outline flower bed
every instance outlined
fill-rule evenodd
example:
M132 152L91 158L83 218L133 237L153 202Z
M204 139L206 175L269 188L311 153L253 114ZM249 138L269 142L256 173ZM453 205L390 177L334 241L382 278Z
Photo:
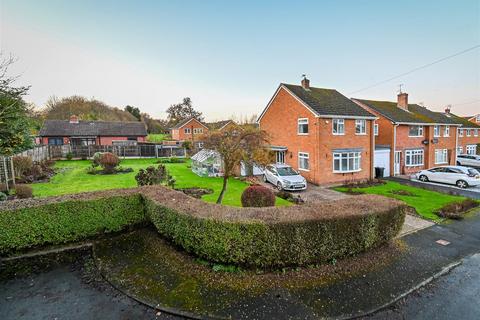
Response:
M73 241L100 233L120 230L130 224L151 220L160 234L185 250L207 260L220 263L264 267L279 267L320 263L361 252L388 242L399 232L404 220L406 206L395 200L373 195L366 195L312 205L260 208L240 208L210 204L188 196L183 193L159 186L152 186L134 189L96 193L87 193L78 195L34 200L14 201L16 205L0 205L0 252L7 252L36 245Z

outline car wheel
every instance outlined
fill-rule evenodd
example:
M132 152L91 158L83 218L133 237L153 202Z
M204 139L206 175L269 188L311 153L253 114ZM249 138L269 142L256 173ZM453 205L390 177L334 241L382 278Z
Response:
M283 189L282 185L279 181L277 184L277 189L280 191L284 190Z
M429 180L427 176L425 175L420 175L419 180L423 182L428 182Z
M462 180L458 180L456 183L456 186L460 188L466 188L468 187L468 183L466 181Z
M268 180L265 174L263 176L263 180L266 184L268 181Z

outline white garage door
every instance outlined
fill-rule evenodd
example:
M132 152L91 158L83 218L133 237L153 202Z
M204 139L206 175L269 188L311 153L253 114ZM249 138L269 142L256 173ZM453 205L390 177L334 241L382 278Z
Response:
M384 172L384 176L390 176L390 150L388 149L377 149L376 151L375 149L374 160L374 167L381 167L385 168Z

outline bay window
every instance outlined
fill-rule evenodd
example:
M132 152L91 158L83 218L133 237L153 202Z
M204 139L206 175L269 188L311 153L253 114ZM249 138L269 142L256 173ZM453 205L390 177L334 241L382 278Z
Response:
M405 153L405 165L408 166L422 166L424 163L424 150L422 149L412 149L410 150L406 150Z
M333 152L333 172L338 173L355 172L361 170L361 152L358 151L354 152Z

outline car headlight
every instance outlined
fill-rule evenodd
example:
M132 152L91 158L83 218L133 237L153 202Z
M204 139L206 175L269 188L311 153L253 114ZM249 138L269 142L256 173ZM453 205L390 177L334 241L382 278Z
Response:
M286 185L290 185L290 181L286 180L282 180L282 182Z

